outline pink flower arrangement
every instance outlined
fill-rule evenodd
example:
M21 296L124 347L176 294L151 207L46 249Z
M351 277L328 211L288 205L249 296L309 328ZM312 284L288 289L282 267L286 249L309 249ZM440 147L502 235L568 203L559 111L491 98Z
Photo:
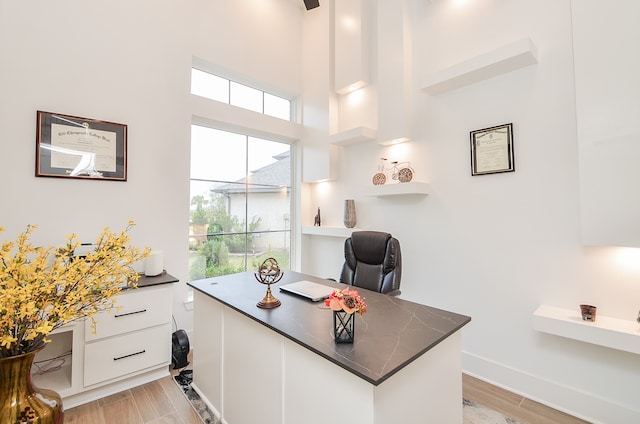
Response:
M331 295L325 300L325 305L335 311L343 310L349 314L356 312L362 315L367 314L367 306L363 297L360 296L357 290L346 288L344 289L335 289Z

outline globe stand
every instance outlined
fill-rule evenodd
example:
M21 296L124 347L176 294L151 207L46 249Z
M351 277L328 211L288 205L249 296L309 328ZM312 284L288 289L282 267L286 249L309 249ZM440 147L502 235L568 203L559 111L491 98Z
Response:
M281 304L280 300L279 300L273 296L270 288L270 284L268 284L268 286L266 294L262 300L257 303L258 308L266 309L275 308L281 305Z
M260 266L258 270L254 275L257 281L267 285L267 289L266 294L263 299L256 304L257 307L264 309L269 309L278 307L282 304L278 299L273 296L271 290L270 285L279 282L283 276L283 274L277 262L274 258L267 258Z

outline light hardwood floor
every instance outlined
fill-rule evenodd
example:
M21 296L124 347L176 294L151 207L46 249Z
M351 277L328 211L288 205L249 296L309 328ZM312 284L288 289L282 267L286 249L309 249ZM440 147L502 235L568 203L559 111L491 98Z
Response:
M480 404L504 414L518 421L522 424L589 424L588 422L574 417L508 391L492 385L473 377L463 374L463 396Z
M202 422L191 406L179 387L174 383L172 375L164 378L73 408L64 411L64 424L201 424Z
M173 380L176 371L171 371L172 375L156 381L91 402L65 411L64 424L201 424L201 420L193 410L180 389ZM463 393L465 397L517 420L522 424L581 424L588 423L477 379L463 374Z

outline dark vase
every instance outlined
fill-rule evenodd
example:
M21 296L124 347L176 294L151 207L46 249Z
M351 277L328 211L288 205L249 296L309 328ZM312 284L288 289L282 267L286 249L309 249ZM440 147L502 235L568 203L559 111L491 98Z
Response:
M350 314L342 310L338 311L333 311L333 317L334 339L335 343L354 343L355 321L355 313Z
M7 424L63 424L63 409L61 397L53 390L40 389L34 386L31 381L31 369L36 352L32 352L24 354L0 359L0 423Z

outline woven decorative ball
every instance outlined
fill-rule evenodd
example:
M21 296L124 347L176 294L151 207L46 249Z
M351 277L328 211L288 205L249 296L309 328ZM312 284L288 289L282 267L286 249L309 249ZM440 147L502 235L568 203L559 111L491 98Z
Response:
M373 175L372 181L374 185L381 185L385 184L386 180L386 175L380 172Z
M409 168L403 168L399 170L398 175L398 180L401 182L408 182L412 180L413 176L413 171Z

